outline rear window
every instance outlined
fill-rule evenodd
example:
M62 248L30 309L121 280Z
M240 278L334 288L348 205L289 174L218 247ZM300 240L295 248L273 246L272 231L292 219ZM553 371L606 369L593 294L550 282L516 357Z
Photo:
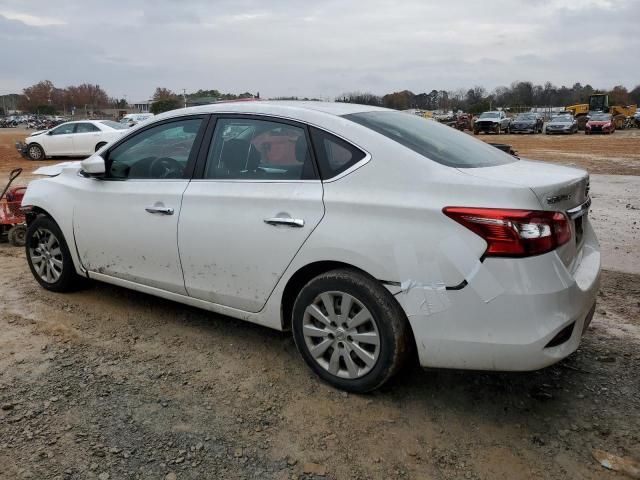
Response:
M123 129L127 129L125 125L109 120L105 120L100 122L101 123L113 129L117 129L118 130Z
M401 112L389 111L373 111L346 115L343 117L364 126L440 164L458 168L473 168L494 166L511 163L517 160L512 156L469 135L437 122Z
M311 126L311 138L316 151L317 159L321 177L324 180L334 177L350 168L364 158L366 154L354 146L335 136Z

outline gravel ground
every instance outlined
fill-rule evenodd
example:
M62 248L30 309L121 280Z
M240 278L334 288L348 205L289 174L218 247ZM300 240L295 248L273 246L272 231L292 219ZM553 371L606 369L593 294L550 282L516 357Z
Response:
M638 238L638 177L592 175L593 221L603 247L603 283L594 320L577 352L559 364L538 372L515 374L439 371L424 371L415 366L377 393L360 396L337 391L318 381L303 364L289 335L105 284L94 284L75 294L61 295L42 290L28 272L23 251L0 243L0 479L69 479L338 478L493 479L497 478L604 479L624 478L621 474L603 469L591 456L594 448L640 460L640 278ZM0 160L0 170L7 170L9 164Z

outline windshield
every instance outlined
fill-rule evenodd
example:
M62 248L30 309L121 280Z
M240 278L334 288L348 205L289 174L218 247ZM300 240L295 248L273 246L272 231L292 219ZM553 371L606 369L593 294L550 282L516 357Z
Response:
M557 116L552 118L552 122L565 123L572 122L572 117L567 115L563 115L561 116Z
M394 111L374 111L347 115L343 117L364 126L436 162L452 167L467 168L485 167L505 164L517 161L514 157L503 152L498 149L457 130L442 124L413 115Z
M611 118L611 116L607 114L592 114L590 118L590 120L599 121L609 121Z
M108 120L104 120L99 122L113 129L121 130L122 129L126 129L126 126L125 126L120 123L114 121Z
M531 114L520 114L514 119L517 121L531 120L535 120L535 115Z
M481 114L479 118L495 118L499 117L499 113L497 112L485 112Z

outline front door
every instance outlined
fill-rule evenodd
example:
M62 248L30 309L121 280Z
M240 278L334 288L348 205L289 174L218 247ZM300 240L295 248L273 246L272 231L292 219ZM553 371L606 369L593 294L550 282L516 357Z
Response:
M46 138L43 142L43 147L45 150L45 154L51 156L56 156L73 155L73 136L76 125L76 123L65 123L49 131Z
M74 232L80 258L84 267L91 272L118 278L176 293L186 294L177 244L177 229L183 193L187 187L204 127L205 117L182 117L181 119L153 125L126 138L108 150L105 155L107 172L104 179L87 178L78 194L74 214Z
M318 179L310 152L306 129L301 125L272 118L230 117L218 119L200 179L194 179L185 191L178 231L179 248L188 294L194 297L245 311L256 312L262 308L287 267L324 214L322 182Z

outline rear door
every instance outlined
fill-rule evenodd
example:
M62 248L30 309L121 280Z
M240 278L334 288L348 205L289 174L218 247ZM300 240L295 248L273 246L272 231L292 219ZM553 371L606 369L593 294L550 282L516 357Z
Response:
M76 123L76 130L72 137L73 141L74 155L90 155L95 152L95 148L101 139L101 129L92 123L86 122Z
M178 232L178 241L187 292L190 296L245 311L256 312L262 308L287 267L324 214L323 191L312 156L307 128L297 123L271 117L220 116L209 132L212 139L208 151L203 151L196 174L184 193Z

